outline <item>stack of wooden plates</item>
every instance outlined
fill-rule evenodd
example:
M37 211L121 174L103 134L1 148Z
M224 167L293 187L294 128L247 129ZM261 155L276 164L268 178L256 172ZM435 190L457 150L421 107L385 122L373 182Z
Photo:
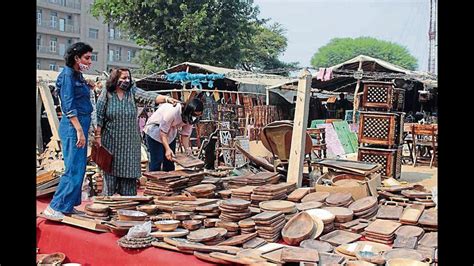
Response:
M237 223L233 222L217 221L215 224L216 227L214 228L222 228L226 230L226 232L224 235L226 238L235 236L239 234L239 226Z
M285 218L287 221L293 217L297 212L296 204L294 202L283 200L269 200L271 201L267 201L261 202L260 201L259 206L262 211L279 211L285 214Z
M199 229L191 232L190 231L186 238L190 241L195 242L204 243L204 244L213 242L217 239L222 238L222 233L219 229L213 228L206 228L204 229Z
M243 219L247 218L251 216L251 212L249 208L251 202L239 199L228 199L222 201L219 206L221 213L219 217L222 221L237 222Z
M101 197L97 197L93 199L93 203L98 204L107 205L110 209L110 213L112 214L116 214L118 209L119 210L123 209L126 210L135 210L137 205L141 204L140 203L139 201L125 200L120 200L112 199Z
M348 193L331 193L325 200L326 204L331 207L348 207L353 201L352 194Z
M138 238L130 238L126 236L124 236L117 241L118 245L124 248L137 249L150 247L151 246L151 242L155 240L155 238L151 236L142 237Z
M244 175L240 176L234 176L230 178L229 177L228 186L231 189L240 188L238 187L246 186L247 184L247 176L249 175Z
M147 218L147 214L143 212L139 211L129 210L118 210L117 213L118 215L118 219L122 221L143 221Z
M253 192L251 196L251 202L253 207L258 207L259 202L277 199L285 199L287 196L287 189L284 187L280 185L276 184L271 184L273 185L265 185L254 188Z
M107 205L95 203L91 203L93 204L89 204L85 205L85 216L89 218L91 218L103 220L110 220L110 216L109 215L110 209Z
M259 237L269 242L277 242L280 238L281 231L285 224L285 216L283 212L277 211L265 211L250 218L255 222L255 228L257 232Z
M238 222L239 228L240 226L240 232L241 230L242 234L247 234L256 232L255 225L255 223L253 219L249 218L242 220Z
M389 220L385 220L377 219L367 226L364 230L367 240L376 242L389 245L392 244L395 237L395 232L401 225L400 223Z
M270 172L261 172L256 174L247 176L247 185L256 186L260 186L268 184L274 184L278 183L280 177L278 173Z
M354 213L351 209L344 207L324 207L323 209L328 211L335 215L334 225L336 229L341 229L340 226L343 223L345 223L353 220Z
M204 179L204 172L200 172L189 170L184 169L184 170L175 171L173 172L183 175L181 176L185 176L188 178L188 182L187 187L195 186L196 185L201 184Z
M349 209L353 211L354 215L356 218L360 218L369 219L377 215L378 207L378 202L377 198L372 196L368 196L357 200L350 205Z
M326 199L330 194L329 192L312 192L314 193L310 193L304 196L301 200L302 203L309 202L320 202L324 203Z
M185 191L189 192L191 195L196 197L197 198L213 198L215 194L216 186L211 184L201 184L193 186L192 186L185 189Z
M170 196L175 194L179 194L182 190L188 186L189 177L185 174L174 171L172 172L157 171L153 172L146 172L143 174L147 179L144 195Z
M242 199L247 201L251 201L251 195L256 186L245 186L235 189L231 189L232 194L231 197L233 198Z
M312 209L305 211L311 216L317 217L317 218L321 219L324 225L324 229L323 229L322 233L325 234L334 230L335 229L335 225L334 223L335 219L335 215L329 211L324 209Z
M283 239L287 244L292 245L299 245L301 241L312 238L313 235L316 231L316 227L314 222L310 215L306 212L300 212L288 221L285 225L281 232Z
M222 199L229 199L231 196L232 192L229 188L229 190L222 190L217 193L221 196Z
M224 189L223 182L221 178L220 178L205 176L203 180L199 183L204 184L211 184L216 186L216 191L219 191Z
M196 206L195 211L200 215L201 215L205 216L209 218L214 217L218 217L220 214L220 212L218 204L210 204L208 205L200 206Z

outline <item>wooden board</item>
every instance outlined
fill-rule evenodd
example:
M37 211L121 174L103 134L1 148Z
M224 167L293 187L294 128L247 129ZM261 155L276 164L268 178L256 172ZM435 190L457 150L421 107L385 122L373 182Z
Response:
M315 190L313 189L315 188L298 188L288 195L288 198L287 198L289 201L298 202L305 196L309 193Z
M400 248L415 249L417 245L418 239L417 237L413 237L397 236L394 241L393 244L392 248Z
M348 134L349 136L350 131L348 125L346 121L334 121L332 123L341 144L346 154L350 153L354 153L354 150L351 143Z
M281 260L281 255L284 248L288 246L282 245L278 249L274 249L270 251L266 252L264 251L261 256L263 258L275 263L282 264L285 262ZM275 243L270 243L273 244L277 244Z
M107 226L91 220L87 220L75 218L74 217L64 216L64 217L61 222L79 227L97 232L108 232Z
M315 126L318 128L324 128L326 136L325 139L327 146L327 156L331 158L335 157L339 155L344 155L345 153L344 148L341 143L333 126L331 123L326 123L322 124L319 124Z
M320 237L320 241L325 241L335 246L336 246L353 242L359 240L362 236L362 235L355 233L345 231L341 230L336 230Z
M263 259L258 259L246 257L237 257L237 256L219 252L212 252L208 254L212 257L234 263L241 264L245 264L245 265L249 264L253 264L265 262L265 260Z
M233 246L240 245L256 237L257 235L256 231L255 233L247 234L241 234L230 238L216 245L220 246L222 245Z
M426 207L422 204L411 204L405 208L400 218L400 223L416 224L421 216L425 208Z
M437 227L438 225L438 212L436 209L432 208L433 209L425 209L422 214L418 221L419 224L424 226Z
M253 220L256 221L269 221L276 218L276 217L283 215L283 213L279 211L264 211L250 218Z
M424 234L424 230L421 227L409 225L401 225L395 232L395 233L397 236L410 237L415 237L417 238Z
M419 242L418 244L421 246L432 247L437 248L438 246L438 233L436 232L429 232L431 233L426 233L423 237Z
M318 160L313 163L333 169L339 170L350 173L358 174L362 175L367 176L383 168L383 166L373 163L368 162L356 161L340 159L324 159Z
M319 264L317 265L339 265L346 259L342 256L337 254L328 253L324 252L320 252L319 255Z
M398 222L393 221L389 220L385 220L377 219L376 220L368 225L365 229L366 232L368 232L383 235L391 235L402 225Z
M220 265L228 265L232 264L231 262L224 260L212 257L207 253L197 252L199 251L194 251L194 256L201 260L208 262L214 263Z
M252 239L244 243L243 243L242 247L245 249L254 249L264 245L267 243L265 240L259 237L256 237Z
M315 263L319 261L319 258L318 251L313 249L303 248L294 248L296 247L288 248L286 247L282 249L281 260L285 262L311 262Z
M154 241L150 244L153 246L159 248L161 248L174 251L190 254L194 254L193 253L192 251L180 250L176 247L167 243L158 241Z
M289 220L283 228L281 233L284 241L288 244L293 245L299 245L300 242L306 239L310 238L316 229L313 220L309 214L305 212L300 212Z
M201 160L197 158L191 157L193 156L188 156L184 154L176 154L176 155L173 159L174 161L185 168L191 168L196 167L200 168L200 167L204 166L204 161Z
M162 238L167 237L171 238L172 237L181 237L186 236L189 232L189 230L181 228L177 228L175 231L167 232L163 232L159 231L151 232L150 235L154 237Z
M387 205L387 203L386 203L383 205L379 206L379 208L376 217L378 219L383 219L396 220L398 221L403 211L403 207L402 206L398 206L398 203L396 203L397 205L395 206L391 205Z

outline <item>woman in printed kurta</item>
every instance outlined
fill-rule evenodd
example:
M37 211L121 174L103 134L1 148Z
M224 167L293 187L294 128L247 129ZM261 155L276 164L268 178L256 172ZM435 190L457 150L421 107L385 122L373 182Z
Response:
M137 194L136 180L141 176L141 167L140 163L141 157L141 137L139 131L137 115L137 103L143 103L151 105L167 102L174 104L179 102L167 96L159 95L152 92L146 92L132 84L131 79L131 72L127 69L113 69L106 83L106 89L103 90L97 101L97 127L95 139L98 145L103 145L113 154L112 169L112 173L104 173L105 185L104 194L109 196L116 193L129 196Z

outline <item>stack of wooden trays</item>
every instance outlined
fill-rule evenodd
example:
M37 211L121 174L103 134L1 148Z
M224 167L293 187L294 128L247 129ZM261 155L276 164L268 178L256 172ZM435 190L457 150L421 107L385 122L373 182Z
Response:
M88 218L103 220L105 221L110 220L110 216L109 215L110 209L107 205L95 203L91 203L93 204L89 204L85 205L85 216Z
M331 194L328 192L313 192L304 196L301 200L302 203L311 202L320 202L325 203L326 198Z
M268 201L260 202L259 205L260 209L264 211L278 211L282 212L285 216L285 218L287 221L294 216L297 212L296 204L294 202L283 200L272 200Z
M377 197L369 196L357 200L350 205L349 209L353 211L354 215L356 218L360 218L369 219L377 215L378 207L378 202Z
M286 199L288 191L288 189L284 184L286 183L283 183L279 184L273 184L260 186L254 189L252 194L251 197L252 202L251 202L253 207L258 207L259 203L263 201L273 200Z
M193 186L192 186L185 189L185 191L189 192L192 196L194 196L197 198L212 198L215 196L216 186L211 184L201 184Z
M227 190L224 190L218 191L218 193L222 199L229 199L231 197L232 193L231 189Z
M432 208L427 210L425 209L422 214L418 221L419 225L421 225L425 231L437 231L438 229L438 213L436 209Z
M195 231L189 232L188 236L187 234L187 238L189 241L207 244L216 242L215 241L215 240L222 238L222 233L219 229L213 228L207 228L203 229L199 229Z
M372 241L384 244L391 245L395 237L395 232L401 225L401 223L389 220L376 219L376 220L367 226L364 230L366 239Z
M260 186L268 184L275 184L279 182L280 177L278 173L270 172L261 172L256 174L247 176L247 185L256 186Z
M331 207L348 207L353 201L352 194L348 193L332 193L325 199L326 205L327 205Z
M223 182L221 178L220 178L205 176L203 180L202 179L201 184L211 184L216 186L216 191L219 191L224 189Z
M250 218L255 222L255 228L257 232L259 237L269 242L276 242L280 239L281 231L284 226L286 222L284 213L277 211L265 211Z
M310 193L314 192L314 188L299 188L295 190L290 194L289 193L287 200L295 202L300 202L302 199L303 198Z
M219 218L223 221L233 222L237 222L243 219L247 218L251 216L251 212L249 208L251 202L239 199L226 199L228 200L224 200L220 203L219 208L221 211Z
M182 190L188 186L189 178L181 174L183 173L168 172L157 171L153 172L147 172L142 174L147 177L146 187L144 193L144 195L170 196L175 194L179 194Z
M195 209L195 211L200 215L202 215L208 217L206 218L218 217L220 214L220 212L218 204L208 204L210 205L198 206Z
M247 234L251 233L256 232L255 225L255 223L253 219L252 218L248 218L243 220L242 220L238 222L239 228L240 226L240 232L241 230L242 234Z
M234 198L242 199L247 201L251 201L251 197L253 190L257 187L255 186L245 186L235 189L231 189L232 194L231 197Z
M228 222L224 221L220 220L222 221L217 221L215 224L215 228L222 228L226 230L226 233L223 235L228 238L235 236L239 234L239 225L235 222Z
M334 225L335 218L336 216L331 212L327 210L323 209L312 209L305 211L312 216L316 217L322 220L324 227L322 234L325 234L334 230L335 228L335 223Z
M342 223L345 223L353 220L354 214L352 210L348 208L344 207L324 207L323 209L328 211L335 215L334 225L336 229L342 229L341 226Z
M121 200L109 199L102 197L101 198L97 197L93 200L93 203L98 204L102 204L107 206L110 208L110 212L112 215L116 215L118 210L124 209L125 210L135 210L136 206L140 204L141 203L137 201L127 200Z
M246 186L248 181L247 180L247 176L249 175L244 175L240 176L234 176L230 178L229 177L228 183L228 187L229 189L233 189L241 187Z
M189 187L201 184L204 179L204 172L199 172L188 170L179 170L181 171L176 171L174 172L181 173L182 173L182 175L187 177L188 179L188 181L187 186Z

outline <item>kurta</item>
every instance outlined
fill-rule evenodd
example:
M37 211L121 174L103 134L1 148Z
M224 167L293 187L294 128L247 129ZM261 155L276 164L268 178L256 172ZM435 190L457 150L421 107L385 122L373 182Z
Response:
M119 98L116 92L108 92L104 88L97 101L96 107L97 109L97 124L102 128L101 133L102 134L101 141L102 145L110 151L113 155L112 170L111 175L122 178L139 178L141 175L141 135L140 137L137 115L137 108L136 103L140 102L150 105L154 105L157 94L153 92L147 92L133 86L129 91L127 91L122 99Z

